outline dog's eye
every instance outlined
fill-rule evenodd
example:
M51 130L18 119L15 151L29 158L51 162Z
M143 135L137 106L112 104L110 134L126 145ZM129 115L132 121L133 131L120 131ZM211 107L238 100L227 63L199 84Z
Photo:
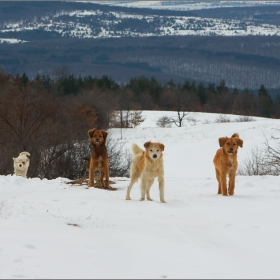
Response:
M159 151L158 149L157 152Z
M150 150L151 152L153 151L151 150Z

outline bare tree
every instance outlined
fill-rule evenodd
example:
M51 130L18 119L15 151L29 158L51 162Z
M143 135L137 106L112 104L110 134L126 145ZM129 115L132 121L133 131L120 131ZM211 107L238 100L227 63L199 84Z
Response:
M190 112L180 111L178 109L177 113L177 117L170 117L170 121L174 123L176 126L181 127L182 127L183 121L186 120L194 124L196 123L196 119L193 113Z

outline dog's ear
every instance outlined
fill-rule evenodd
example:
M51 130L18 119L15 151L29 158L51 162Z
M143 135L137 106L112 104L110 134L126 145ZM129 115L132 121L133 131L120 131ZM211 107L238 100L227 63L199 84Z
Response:
M147 141L149 142L144 143L144 147L147 148L150 146L151 142L152 141Z
M90 138L92 138L94 133L96 129L95 128L88 130L89 139Z
M164 151L165 146L163 145L165 144L159 143L159 145L162 151Z
M103 138L106 139L108 134L107 132L102 130Z
M219 138L219 143L220 147L224 146L224 145L228 138L226 137L223 137Z
M236 141L239 147L240 146L242 149L243 145L243 140L239 139L236 139Z

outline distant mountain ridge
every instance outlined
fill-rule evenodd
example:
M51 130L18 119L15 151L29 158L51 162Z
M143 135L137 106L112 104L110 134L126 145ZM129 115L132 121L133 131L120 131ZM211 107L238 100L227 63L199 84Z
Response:
M211 7L202 9L202 2L195 2L201 9L192 10L174 9L174 2L178 8L182 2L161 1L161 5L165 9L160 9L159 1L110 2L109 5L103 1L97 2L32 1L20 2L0 2L0 69L8 73L27 73L32 79L38 74L53 75L55 69L67 64L71 73L76 75L109 76L118 82L127 82L130 78L138 76L154 77L162 82L171 79L177 82L183 82L187 79L207 83L217 83L223 78L229 87L257 89L263 83L267 88L280 89L280 3L269 4L257 4L251 7L245 5L248 1L232 7L217 8L220 2L207 2ZM153 8L147 7L147 3L154 4Z
M24 19L24 15L20 14L18 19L11 17L8 20L2 17L0 29L0 42L15 43L33 41L33 33L40 31L41 33L53 32L59 37L94 38L146 37L157 36L185 36L189 35L208 36L248 36L252 35L267 36L280 36L280 31L279 26L275 24L261 23L261 20L252 20L203 17L189 14L183 15L182 12L170 11L165 10L165 14L159 15L155 10L143 9L135 9L111 7L112 10L108 10L108 6L100 4L72 2L69 7L58 4L55 9L37 14L31 14ZM27 2L25 6L32 5L32 2ZM7 9L2 8L2 11L7 11ZM280 5L277 6L280 12Z

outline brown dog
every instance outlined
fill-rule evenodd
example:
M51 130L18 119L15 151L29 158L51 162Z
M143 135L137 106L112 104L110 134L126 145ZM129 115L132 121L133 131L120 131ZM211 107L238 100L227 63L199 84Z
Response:
M150 194L150 189L153 183L155 178L158 177L160 197L160 201L163 203L166 203L164 196L164 172L163 157L164 145L160 143L146 142L144 145L145 151L141 149L138 145L134 144L132 146L132 150L134 157L130 169L130 181L129 185L127 189L126 200L130 200L130 192L132 187L137 180L141 177L141 196L140 201L145 200L145 195L147 198L147 200L152 201Z
M225 137L219 138L219 144L221 148L217 150L216 154L213 160L214 166L215 166L216 176L218 183L218 194L222 194L223 196L232 195L234 194L235 182L236 173L238 165L237 156L238 146L243 147L243 140L239 139L239 133L234 133L231 138ZM229 176L229 180L228 189L227 188L227 176Z
M96 172L96 177L98 172L99 170L100 176L100 182L102 187L108 188L109 186L109 162L107 150L105 143L106 143L106 139L108 134L106 131L94 129L90 129L88 132L89 138L92 145L92 153L89 162L89 179L88 186L93 188L94 184L94 175ZM105 175L105 185L103 180Z

